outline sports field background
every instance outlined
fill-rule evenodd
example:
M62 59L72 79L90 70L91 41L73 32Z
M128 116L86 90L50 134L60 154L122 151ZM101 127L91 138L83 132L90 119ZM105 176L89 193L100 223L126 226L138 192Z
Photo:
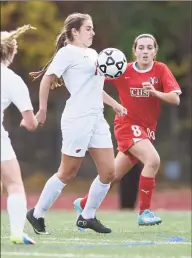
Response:
M76 214L73 208L73 201L80 195L69 193L63 194L56 202L51 210L47 213L46 218L47 230L52 234L48 236L37 236L32 229L30 224L26 222L25 231L36 240L37 246L15 246L9 242L9 230L8 217L6 211L2 211L1 222L1 258L27 257L46 258L46 257L75 258L156 258L191 258L191 232L192 228L191 219L191 193L190 189L184 189L175 191L166 191L156 192L153 199L152 207L163 220L162 224L157 226L139 227L136 222L137 218L137 210L133 211L119 211L119 205L118 194L109 194L106 198L101 207L97 213L99 219L108 226L112 228L112 233L108 235L104 235L98 234L90 230L83 232L78 231L75 225L76 218ZM28 208L33 207L39 195L33 196L28 194ZM2 208L6 208L6 199L4 194L2 201Z
M122 212L110 210L105 212L98 211L98 218L108 226L112 228L112 233L107 235L98 234L90 230L83 232L78 231L75 225L76 215L74 211L51 211L46 215L47 229L52 235L47 236L36 236L28 222L26 224L26 232L30 234L37 241L37 245L33 246L15 246L9 242L8 218L5 212L2 214L1 227L2 227L1 238L1 258L12 258L17 257L22 258L29 257L44 258L48 257L52 258L56 257L71 258L154 258L191 258L191 213L186 211L173 212L163 211L157 214L163 218L163 222L160 226L140 227L136 224L137 212Z

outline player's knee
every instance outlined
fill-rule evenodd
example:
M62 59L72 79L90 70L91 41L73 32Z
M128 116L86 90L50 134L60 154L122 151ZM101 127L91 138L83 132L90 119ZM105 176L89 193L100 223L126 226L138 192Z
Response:
M22 181L14 182L12 180L12 182L6 185L5 184L6 191L7 189L8 194L24 194L25 192L24 187Z
M111 170L107 175L107 179L110 183L111 182L114 180L115 176L114 170Z
M158 154L156 155L155 155L151 157L150 158L147 162L146 165L151 168L154 172L155 174L157 172L160 166L160 158Z
M58 171L57 174L57 175L60 180L61 181L66 184L67 184L75 178L76 174L72 173L68 173L62 172L62 173Z
M105 172L106 173L102 173L104 174L99 176L101 177L103 183L110 183L114 180L115 176L115 172L114 167L110 167L112 168L108 168Z
M64 183L66 184L73 180L76 176L78 170L79 169L75 167L77 166L73 166L69 168L60 167L57 173L58 178Z

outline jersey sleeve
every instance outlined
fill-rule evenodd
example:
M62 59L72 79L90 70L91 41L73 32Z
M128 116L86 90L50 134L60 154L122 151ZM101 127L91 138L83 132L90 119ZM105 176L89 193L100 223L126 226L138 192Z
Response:
M9 89L10 90L10 94L9 92L11 102L18 108L20 112L28 111L29 110L33 110L33 108L30 97L29 92L29 91L26 85L22 79L22 78L18 76L18 77L15 78L14 81Z
M162 81L163 89L165 93L172 92L174 92L180 95L182 93L179 85L174 77L172 73L166 65L163 66Z
M48 68L45 74L48 75L55 74L59 79L65 71L69 66L70 65L69 58L69 52L68 54L65 47L63 47L57 52Z

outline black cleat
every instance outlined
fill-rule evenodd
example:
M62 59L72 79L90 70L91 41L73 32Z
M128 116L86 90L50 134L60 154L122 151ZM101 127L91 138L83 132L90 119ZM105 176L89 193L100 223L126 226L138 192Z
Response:
M101 223L100 221L95 218L93 219L85 219L80 215L77 220L76 224L78 228L88 229L86 228L88 228L93 230L99 233L111 233L111 229L106 227L102 224Z
M40 218L36 219L33 215L34 211L34 208L32 209L27 212L27 216L26 216L28 221L29 221L33 228L35 233L38 234L43 235L47 235L50 233L46 232L45 227L46 229L45 225L44 218Z

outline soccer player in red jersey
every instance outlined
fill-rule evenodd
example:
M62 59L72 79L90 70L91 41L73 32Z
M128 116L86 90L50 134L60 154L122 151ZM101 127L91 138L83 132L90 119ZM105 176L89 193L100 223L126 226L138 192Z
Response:
M139 200L140 211L138 217L138 225L153 225L161 223L162 219L156 216L151 212L150 208L153 191L155 187L155 178L160 165L160 157L152 143L155 138L155 133L161 106L161 101L176 105L179 105L180 101L179 95L181 94L181 90L177 82L168 67L163 63L155 61L158 50L158 46L156 40L152 34L142 34L137 37L133 44L133 53L135 58L134 62L128 64L126 71L120 78L110 80L117 90L119 94L120 104L127 109L127 115L123 117L116 116L115 121L114 131L118 146L119 151L116 157L115 164L116 175L113 184L118 181L139 161L143 163L143 169L141 173L139 185ZM74 203L75 209L79 212L86 208L86 204L88 195L83 198L78 198ZM103 101L113 107L116 102L106 93Z

